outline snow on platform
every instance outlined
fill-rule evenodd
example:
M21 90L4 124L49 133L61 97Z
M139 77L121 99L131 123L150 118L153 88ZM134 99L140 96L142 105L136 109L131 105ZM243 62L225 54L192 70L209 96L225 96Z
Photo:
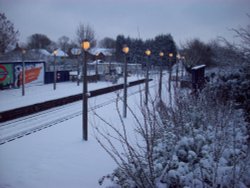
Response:
M0 187L17 188L53 188L57 187L64 188L82 188L86 187L91 188L105 187L108 182L100 187L98 183L99 178L112 172L116 165L112 159L96 141L93 126L104 127L105 125L97 119L96 119L92 111L89 115L89 139L87 142L82 140L82 117L81 115L40 131L4 144L0 146ZM38 87L26 88L26 97L21 97L21 89L0 91L1 102L0 106L1 110L16 107L50 99L75 94L81 92L81 86L76 86L76 83L61 83L57 85L57 90L54 92L52 84ZM119 125L119 120L116 114L115 102L113 102L94 111L106 119L111 122ZM108 94L91 98L89 107L105 102L105 100L116 97L115 93ZM139 100L140 94L136 94L128 97L128 105L135 107L139 104ZM128 112L128 117L124 120L127 125L127 130L130 135L133 135L132 116ZM100 83L95 86L89 83L89 90L93 89L97 87L101 87L108 83ZM129 93L142 86L138 85L128 89ZM73 104L69 109L69 113L74 108L76 108ZM77 107L77 108L81 109L81 101ZM21 122L18 126L22 126Z
M50 100L64 97L76 94L82 93L82 82L78 87L76 82L65 82L61 83L57 83L56 88L56 90L53 90L53 84L49 84L38 86L25 87L25 96L22 96L22 89L21 87L18 89L0 90L0 112L20 107L34 104L47 101ZM88 89L89 91L102 88L114 85L110 82L99 82L95 83L89 83L88 85ZM131 76L133 77L128 77L128 81L134 81L142 78L140 78L136 76ZM118 82L118 83L122 83L124 78L120 78Z

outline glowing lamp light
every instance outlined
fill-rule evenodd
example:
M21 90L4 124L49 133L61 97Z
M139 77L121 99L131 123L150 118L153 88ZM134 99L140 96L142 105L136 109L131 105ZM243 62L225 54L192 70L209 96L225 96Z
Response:
M53 53L54 56L56 56L58 52L57 50L54 50Z
M82 47L85 51L89 49L90 47L90 42L88 40L84 40L81 45Z
M169 53L169 57L172 58L173 57L173 53Z
M129 47L125 45L122 50L126 55L129 51Z
M164 55L163 51L162 53L161 51L159 54L160 57L163 57Z
M151 55L151 52L148 48L145 52L146 55L149 56Z

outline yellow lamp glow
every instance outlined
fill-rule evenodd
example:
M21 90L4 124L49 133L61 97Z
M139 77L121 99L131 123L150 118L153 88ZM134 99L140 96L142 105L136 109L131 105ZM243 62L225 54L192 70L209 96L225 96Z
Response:
M169 56L170 58L173 57L173 53L169 53Z
M149 56L151 55L151 52L148 48L145 52L146 55Z
M54 50L53 53L54 56L56 56L58 52L57 50Z
M163 51L162 53L161 51L159 54L160 57L163 57L164 55Z
M125 45L122 50L126 55L129 51L129 47Z
M81 45L82 47L85 51L89 49L90 47L90 42L88 40L84 40Z

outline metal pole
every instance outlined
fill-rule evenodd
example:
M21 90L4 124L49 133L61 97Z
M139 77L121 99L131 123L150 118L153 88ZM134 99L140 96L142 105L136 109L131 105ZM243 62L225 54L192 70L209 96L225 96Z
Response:
M87 115L88 111L88 102L87 89L88 91L87 84L87 51L84 50L84 65L82 67L83 86L83 101L82 105L83 109L82 121L83 131L83 138L86 142L88 139L88 113Z
M125 54L124 69L124 94L123 98L124 96L123 103L124 101L123 108L123 117L126 118L127 116L127 65L126 54Z
M22 96L26 95L25 94L25 66L24 57L24 53L22 53Z
M95 67L95 71L96 79L95 77L96 81L95 79L96 83L99 79L98 72L98 61L96 61Z
M77 55L77 86L79 86L80 79L79 78L79 55Z
M178 59L176 66L176 87L178 87L178 71L179 73L178 66L179 61Z
M149 74L149 57L147 58L146 67L146 73L145 88L145 103L147 106L148 102L148 96L149 88L148 84Z
M171 83L172 71L171 58L169 60L169 94L171 91Z
M53 89L56 90L56 80L57 78L56 73L57 75L56 68L56 56L54 53L54 67L53 65L54 71L54 78Z
M169 63L170 67L169 68L169 98L170 106L172 106L172 99L171 84L172 70L172 61L170 60L172 60L170 56Z
M161 57L160 68L160 74L159 87L159 97L161 101L161 95L162 97L161 93L162 95L162 72L163 66L162 65L163 61L162 63L162 59Z

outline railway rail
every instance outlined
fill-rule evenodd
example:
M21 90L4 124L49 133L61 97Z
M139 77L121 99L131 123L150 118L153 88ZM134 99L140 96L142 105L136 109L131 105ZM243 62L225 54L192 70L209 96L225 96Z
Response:
M79 101L77 102L71 103L66 105L51 109L41 112L20 118L16 119L6 122L0 124L0 145L4 144L31 134L42 130L68 120L76 117L82 115L82 110L78 110L81 109L81 102ZM89 112L105 106L110 104L116 101L118 97L114 97L98 104L94 105L94 106L89 108ZM136 94L142 92L143 89L137 89L137 90L128 94L128 97ZM59 117L48 121L48 115L52 115L52 113L54 117ZM155 85L150 86L154 88ZM69 111L71 111L70 113L69 115ZM34 124L35 121L35 126Z
M22 107L15 109L0 112L0 123L3 122L9 121L14 119L26 116L32 114L36 113L53 108L67 104L77 101L82 100L82 93L78 94L53 100L48 101L31 105ZM108 87L99 89L96 89L98 90L89 91L89 98L115 91L123 88L123 84L119 84ZM129 82L128 87L129 87L140 84L145 82L145 79ZM147 80L150 81L152 80Z

